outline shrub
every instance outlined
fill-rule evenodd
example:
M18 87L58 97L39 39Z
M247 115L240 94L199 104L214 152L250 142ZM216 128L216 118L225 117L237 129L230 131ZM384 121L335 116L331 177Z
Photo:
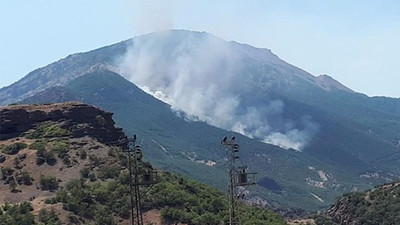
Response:
M28 172L24 171L17 177L17 182L20 184L28 185L32 185L32 181L33 179L29 174Z
M8 167L4 167L4 168L2 167L0 171L1 171L2 175L2 180L6 180L8 177L13 175L14 171L14 170Z
M61 222L58 216L54 210L52 208L50 212L45 209L41 209L39 212L38 217L39 222L50 225L60 225L61 223Z
M51 151L47 151L44 156L45 159L47 164L51 165L55 165L57 161L57 159L55 157L54 153Z
M30 204L31 203L25 202L24 203L12 205L6 204L2 207L0 207L0 224L10 225L17 224L25 225L32 224L36 224L34 220L34 216L31 212L33 209Z
M47 151L44 149L38 149L36 152L37 158L36 163L37 165L41 165L45 162L46 162L50 165L55 165L57 161L53 152L51 151Z
M80 171L81 176L84 178L88 178L91 171L90 170L88 167L86 167L81 170Z
M72 163L69 155L67 155L63 157L62 160L63 163L68 166L71 166L71 162Z
M46 161L46 159L42 157L37 157L36 162L37 165L41 165L45 163Z
M39 140L34 140L36 141L32 143L29 147L31 149L35 149L39 151L44 151L46 150L47 140L45 139L37 139Z
M53 190L58 189L58 182L56 178L56 177L49 175L51 176L40 175L40 186L42 190Z
M72 224L81 224L78 218L79 217L74 216L71 212L67 217L69 223L70 222Z
M69 143L65 141L55 141L53 144L52 148L51 146L51 151L56 152L57 152L58 156L62 159L66 156L69 150Z
M14 143L8 146L3 147L1 150L2 152L6 154L13 155L17 154L20 150L28 147L27 144L19 142L18 143Z
M98 178L103 180L104 179L115 178L119 176L120 172L120 167L117 165L112 165L108 166L104 166L99 169L97 175Z
M8 182L10 187L10 191L12 192L16 192L17 183L16 182L13 176Z
M59 124L49 123L50 122L45 122L37 126L35 130L26 134L25 137L31 139L35 139L53 137L61 137L69 135L70 133L69 131L62 128L61 128Z

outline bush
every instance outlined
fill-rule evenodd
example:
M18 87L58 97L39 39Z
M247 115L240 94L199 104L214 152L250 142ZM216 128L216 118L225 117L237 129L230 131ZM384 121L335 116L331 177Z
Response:
M31 139L47 138L54 137L61 137L69 135L70 133L69 131L62 128L61 128L59 124L49 123L50 122L45 122L37 126L35 130L26 134L25 137Z
M40 175L40 186L42 190L54 190L58 189L58 182L56 178L56 177L49 175L51 176Z
M45 163L46 161L46 159L42 157L37 157L36 162L36 164L40 166L41 165Z
M47 151L44 156L45 159L47 164L50 165L55 165L57 161L57 159L55 157L54 153L50 151Z
M28 185L32 185L32 181L33 179L29 174L28 172L24 171L17 177L17 182L20 184Z
M2 180L6 180L9 176L13 176L14 170L8 167L2 167L0 171L1 171L2 175Z
M46 162L50 165L55 165L57 161L53 152L51 151L47 151L44 149L38 149L36 152L37 158L36 163L37 165L41 165L45 162Z
M44 151L46 150L47 140L45 139L41 139L37 140L34 140L36 141L32 143L29 147L31 149L35 149L39 151Z
M81 176L84 178L88 178L91 171L90 170L88 167L86 167L81 170L80 171Z
M106 179L119 177L120 172L120 168L119 165L112 165L108 166L104 166L102 167L98 170L97 175L98 178L103 180Z
M17 192L16 188L17 186L17 184L14 178L15 177L10 177L12 178L8 180L8 182L10 187L10 191L13 192Z
M35 224L34 217L32 213L31 212L33 209L30 204L31 203L25 202L24 203L12 205L6 204L2 206L4 207L0 207L0 224L9 225L20 224L22 225Z
M81 224L78 218L79 217L74 216L71 212L67 217L69 223L74 224Z
M217 215L207 212L193 219L193 224L198 225L212 225L221 224L221 220Z
M62 159L66 156L69 150L69 143L65 141L55 141L53 144L52 148L51 146L51 151L56 152L57 152L58 156Z
M43 223L46 225L60 225L61 223L61 222L58 216L54 210L52 208L50 212L45 209L41 209L39 212L38 217L39 222Z
M71 166L71 162L72 163L69 155L67 155L63 157L62 160L63 163L68 166Z
M14 143L8 146L3 147L1 150L2 152L6 154L13 155L17 154L20 150L28 147L28 145L24 143L18 142L19 143Z

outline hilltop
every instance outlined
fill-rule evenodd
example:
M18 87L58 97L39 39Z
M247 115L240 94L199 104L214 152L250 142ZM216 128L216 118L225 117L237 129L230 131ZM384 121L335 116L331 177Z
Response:
M1 121L0 128L0 165L1 171L0 194L0 220L10 224L128 224L130 220L129 180L126 154L121 151L127 147L127 138L120 128L115 128L111 113L83 103L71 102L72 103L36 105L14 105L0 108ZM150 224L219 224L227 219L227 204L224 194L215 189L187 178L159 170L158 182L143 199L144 221ZM264 209L242 205L242 217L246 224L285 224L284 220L276 214ZM141 171L153 169L151 164L145 161L140 161L138 166ZM146 149L143 154L146 158Z

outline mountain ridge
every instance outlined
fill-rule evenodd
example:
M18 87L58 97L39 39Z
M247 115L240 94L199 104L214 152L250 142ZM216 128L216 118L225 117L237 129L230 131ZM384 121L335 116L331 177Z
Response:
M70 64L68 63L78 64L82 60L84 56L89 56L108 49L102 54L105 56L98 59L102 62L98 66L111 67L115 66L115 53L108 55L107 54L114 51L120 52L116 54L122 55L126 52L128 47L133 40L147 37L148 36L159 34L160 33L150 33L148 34L140 35L118 43L95 49L90 51L71 54L55 62L34 70L19 80L7 86L0 88L0 105L9 104L31 96L53 85L54 84L46 84L46 79L43 86L37 85L37 90L24 89L27 83L32 83L32 80L39 79L40 76L46 76L47 79L52 70L58 70L57 67L61 67L62 71L69 68L64 68L63 64ZM278 59L282 62L289 64L282 60L269 49L265 48L257 48L250 45L233 41L229 41L229 43L233 43L238 46L241 46L250 51L253 58L255 53L259 54L259 56L265 56L264 51L274 59ZM85 68L79 71L70 71L66 74L63 79L56 79L58 85L64 85L75 78L80 76L90 71L92 66L96 66L96 64L90 64L88 65L83 65ZM211 36L223 42L223 39L206 32L199 32L180 30L171 30L177 32L182 32L199 33L205 35ZM23 89L21 91L14 93L10 93L12 89ZM50 71L42 71L48 67ZM65 77L67 75L72 75L72 77ZM114 68L113 71L117 72ZM261 57L255 57L256 59ZM304 71L304 73L310 74ZM310 75L315 78L317 77Z

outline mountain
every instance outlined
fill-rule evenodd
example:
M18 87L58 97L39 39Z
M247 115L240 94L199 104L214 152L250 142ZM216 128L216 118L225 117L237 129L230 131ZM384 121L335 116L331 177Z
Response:
M146 93L133 84L117 74L109 71L99 71L94 73L90 73L76 79L63 88L64 92L71 93L78 98L68 100L83 101L114 112L116 123L124 126L124 131L131 136L135 133L144 138L141 144L150 161L157 167L182 174L225 190L227 181L225 155L224 149L220 145L220 139L229 132L209 125L203 122L193 122L177 116L174 112L170 110L170 106ZM319 177L318 173L310 169L302 163L307 162L320 168L324 168L319 163L303 154L292 151L287 151L278 147L257 141L236 133L236 137L241 145L240 153L241 161L249 166L250 170L259 172L258 176L263 181L257 189L250 189L251 200L266 205L265 197L268 196L269 204L278 206L311 208L320 207L324 205L307 192L311 191L320 194L314 187L309 188L304 181L305 177ZM340 191L332 190L323 195L333 199ZM37 96L49 96L48 101L51 101L52 96L42 93ZM29 99L31 103L38 102L33 97ZM295 168L300 174L290 173ZM291 202L290 199L296 199L296 202ZM304 194L294 194L299 192Z
M380 97L370 97L353 91L326 75L316 77L280 59L269 50L256 48L245 44L225 41L208 33L173 30L145 35L85 53L78 53L34 71L19 81L0 90L0 104L6 104L19 101L32 102L50 102L78 100L99 106L115 113L116 122L129 134L137 133L144 138L143 143L149 151L149 159L157 166L189 175L193 178L212 184L222 189L225 181L224 153L218 145L220 138L235 131L241 145L242 159L251 169L259 171L259 187L251 191L268 200L270 205L281 207L300 207L304 209L313 210L329 205L339 193L356 189L364 189L376 184L399 179L400 99Z
M0 163L0 220L2 224L130 224L129 168L127 156L123 151L127 148L127 138L120 128L115 128L112 114L95 107L80 103L63 103L65 104L24 105L0 107L1 118ZM145 224L216 224L227 223L228 208L226 199L223 193L211 187L168 172L153 169L151 164L140 159L136 166L140 174L153 170L153 180L158 181L150 188L142 185L141 193L148 191L142 198L142 207ZM286 224L283 218L271 211L240 204L240 215L245 224ZM143 182L143 176L139 175L139 181Z

